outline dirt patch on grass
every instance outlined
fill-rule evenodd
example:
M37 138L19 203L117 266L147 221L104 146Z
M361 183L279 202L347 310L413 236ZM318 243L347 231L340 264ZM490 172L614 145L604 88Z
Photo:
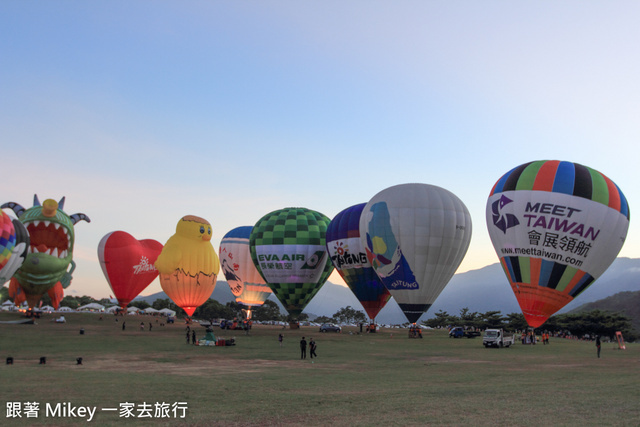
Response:
M123 356L117 358L109 357L94 359L84 363L83 368L89 370L95 370L115 372L124 372L173 374L183 376L198 376L211 373L222 374L254 373L277 367L285 367L290 366L290 362L285 361L263 360L258 359L225 361L213 360L209 357L191 357L182 361L168 361L164 359L151 357L145 358Z
M251 373L258 373L277 368L290 369L292 365L299 369L346 369L347 366L337 366L323 367L322 365L305 363L298 364L289 360L282 361L274 360L257 359L245 360L213 359L207 356L190 357L182 361L171 361L158 357L140 357L125 356L117 358L107 357L93 359L84 363L81 369L123 373L168 374L183 376L197 376L214 373L217 375Z
M491 363L491 362L483 360L464 359L460 358L455 358L443 356L434 356L423 359L426 365L433 364L451 363L458 364L474 364Z

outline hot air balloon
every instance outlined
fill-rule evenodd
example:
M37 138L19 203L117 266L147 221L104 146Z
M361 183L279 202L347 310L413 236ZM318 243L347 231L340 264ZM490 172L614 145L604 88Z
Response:
M113 231L104 236L98 244L98 256L102 270L121 308L125 309L127 305L145 289L158 275L158 269L153 265L164 247L161 243L153 239L137 240L129 233L122 231Z
M91 222L85 214L79 213L69 216L63 210L65 197L58 202L52 199L45 200L41 205L38 198L34 195L34 206L27 210L17 203L11 202L3 204L1 208L11 208L28 231L30 241L27 257L14 275L25 294L30 307L34 308L42 296L46 292L58 282L65 288L69 286L75 266L73 261L74 235L74 225L81 220Z
M250 248L252 260L263 278L291 316L298 316L326 281L333 269L333 265L327 255L326 244L326 231L330 220L325 215L309 209L292 207L274 211L262 217L255 225L250 235Z
M30 240L28 232L24 225L17 219L12 219L11 221L13 225L15 233L15 242L10 259L8 261L0 271L0 285L9 280L22 265L27 256L30 245Z
M367 258L365 250L360 238L360 230L359 226L361 214L366 204L362 203L348 208L337 214L328 226L326 239L329 256L335 268L360 302L370 318L373 320L390 299L390 293L381 282Z
M192 316L197 307L201 305L209 299L215 287L220 266L218 257L210 241L212 236L212 230L209 222L197 216L187 215L178 222L175 234L169 238L157 259L155 265L160 274L160 281L162 288L175 304L184 309L188 316Z
M9 275L5 273L5 268L9 269L13 266L10 263L16 244L16 232L12 221L10 217L2 211L0 211L0 275L8 277L1 282L3 283L14 274Z
M456 271L468 249L472 230L470 214L461 200L448 190L433 185L413 183L394 186L381 191L370 200L363 210L360 221L360 233L369 261L383 283L399 305L409 322L414 323L429 309Z
M616 257L623 245L629 225L629 206L622 192L611 180L598 171L576 163L552 160L531 162L516 167L501 177L494 186L487 201L486 218L490 237L527 322L532 327L539 327L552 315L580 294L604 272Z
M251 310L261 306L272 293L272 292L256 268L252 260L249 246L250 236L253 226L245 226L235 228L227 233L223 238L220 245L219 253L222 270L233 294L236 298L236 302L244 305L248 307L247 319L251 319Z

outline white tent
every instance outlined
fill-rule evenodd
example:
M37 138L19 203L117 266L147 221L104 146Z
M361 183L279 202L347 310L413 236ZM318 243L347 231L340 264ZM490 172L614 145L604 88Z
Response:
M158 313L158 310L155 309L151 307L149 307L143 310L143 312L149 314L153 314Z
M135 307L131 306L133 307L128 307L127 310L128 313L137 313L141 310L139 308Z
M2 302L1 309L3 311L12 311L16 310L15 304L12 301L8 300L3 303Z
M172 317L176 315L176 312L167 308L164 308L158 311L159 313L169 317Z
M104 311L104 306L100 304L96 303L91 303L80 307L76 310L81 311Z
M69 307L63 306L64 307L59 307L58 312L73 312L74 310Z
M105 312L109 313L113 313L121 307L117 306L112 306L105 309Z
M47 305L39 308L43 311L50 312L51 312L55 311L54 307Z

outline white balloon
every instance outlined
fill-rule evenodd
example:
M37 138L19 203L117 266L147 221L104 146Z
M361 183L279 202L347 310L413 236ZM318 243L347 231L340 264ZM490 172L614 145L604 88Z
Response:
M255 266L251 258L249 243L250 234L253 226L245 226L243 227L238 227L228 232L221 241L219 252L221 267L232 292L236 298L236 302L243 304L250 307L260 307L272 293L271 290L262 277Z
M467 208L459 198L449 191L433 185L414 183L394 186L379 192L365 206L360 221L360 235L368 257L377 274L401 308L410 322L415 323L431 306L452 277L462 261L469 246L472 231L471 218Z

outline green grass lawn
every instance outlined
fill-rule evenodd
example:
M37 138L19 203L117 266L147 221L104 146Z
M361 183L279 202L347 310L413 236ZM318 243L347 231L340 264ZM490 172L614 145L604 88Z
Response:
M3 403L0 425L87 425L86 418L46 417L45 406L68 402L75 406L98 407L91 424L104 425L140 424L157 425L331 425L338 426L415 425L622 426L640 426L640 346L630 343L623 352L615 344L603 343L602 357L598 360L594 343L552 338L549 346L517 344L509 349L484 349L480 339L450 339L445 331L426 331L423 339L408 339L406 330L394 329L360 335L346 327L342 334L319 333L317 327L304 327L298 330L256 325L247 337L243 331L214 331L217 336L236 339L236 347L204 347L185 344L185 323L162 326L147 316L125 316L116 323L112 315L68 314L66 324L52 323L53 315L46 315L34 325L0 324L0 393ZM38 418L7 418L7 404L31 402L39 403ZM301 360L298 342L302 335L316 339L318 358ZM156 417L155 405L184 403L186 417ZM144 414L148 404L152 409L150 418L121 417L118 410L128 402L136 415ZM0 313L0 321L20 319L18 314ZM204 337L205 328L195 325L198 338ZM277 334L284 333L284 346L280 349ZM14 357L14 365L5 365L8 356ZM83 357L83 365L76 365L76 357ZM38 363L42 356L47 358L46 366ZM139 327L141 320L146 324L142 332ZM127 330L120 328L125 319Z

